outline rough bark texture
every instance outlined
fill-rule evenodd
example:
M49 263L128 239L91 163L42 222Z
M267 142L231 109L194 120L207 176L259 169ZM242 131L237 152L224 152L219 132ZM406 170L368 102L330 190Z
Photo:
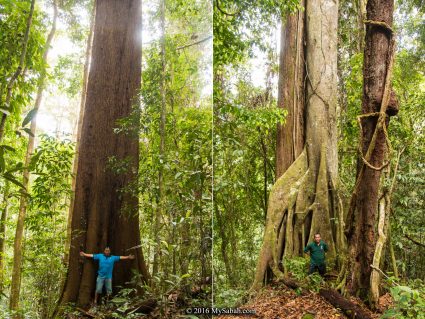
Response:
M388 238L389 236L388 244L390 253L392 269L393 269L393 276L398 279L399 277L398 269L397 264L396 258L391 235L391 225L388 230Z
M21 283L23 239L25 222L28 200L28 196L24 194L21 194L16 230L15 230L12 276L9 308L13 312L19 311L19 303ZM22 185L28 190L30 173L28 167L30 164L32 155L34 150L36 128L37 126L35 116L31 121L30 128L31 134L29 134L24 167ZM46 64L50 48L50 46L56 31L56 25L58 14L58 9L56 0L53 3L53 17L52 26L48 35L43 52L43 60ZM35 113L37 113L40 107L43 95L47 74L47 70L44 69L42 72L38 81L38 87L34 107ZM14 315L15 319L20 315Z
M140 87L141 75L141 0L124 0L120 1L106 0L97 2L91 65L87 88L86 103L80 143L74 206L72 220L72 233L68 271L64 288L60 302L62 306L71 301L84 308L88 306L94 294L97 265L92 260L86 259L82 260L79 255L80 249L90 253L102 252L105 246L109 246L114 255L128 254L126 249L139 245L140 241L137 201L137 194L131 194L128 190L134 190L137 182L138 160L138 135L137 130L126 133L115 133L113 129L118 127L117 120L130 116L134 107L138 107L137 95ZM136 259L132 261L121 261L115 267L113 277L113 286L124 285L133 278L132 270L140 273L143 281L149 277L141 249L135 251ZM115 157L118 161L127 160L126 170L118 173L108 164L110 157Z
M393 176L391 177L391 165L385 173L385 179L389 180L391 178L391 181L389 181L389 186L383 186L379 201L379 213L377 231L378 233L373 260L373 264L370 281L371 281L371 303L375 308L378 304L380 295L381 272L377 269L382 269L385 259L385 250L386 244L390 235L390 223L391 201L392 196L395 184L401 155L404 149L399 152L396 160L394 164ZM394 275L398 277L396 266Z
M305 11L305 34L306 88L301 97L305 96L305 114L303 120L305 124L305 142L302 146L303 150L296 159L276 182L270 193L266 225L264 236L252 289L257 289L263 284L270 269L277 278L282 278L286 272L284 260L302 254L302 250L309 240L313 238L314 232L320 232L323 238L329 245L328 259L331 265L336 255L337 228L331 222L331 218L337 217L337 198L336 187L338 162L337 157L335 116L336 118L337 80L337 36L338 2L330 0L307 1ZM294 81L291 77L285 81ZM289 147L293 145L283 145Z
M357 8L356 7L357 11L358 35L358 41L357 45L358 53L359 53L363 52L364 48L365 28L364 22L363 22L366 17L366 0L356 0L355 4Z
M96 0L95 0L91 15L89 35L87 40L85 57L85 61L83 73L83 83L81 95L79 115L76 127L76 133L75 131L76 139L75 154L73 164L72 189L72 194L68 213L67 228L67 236L65 244L65 250L64 263L68 265L69 259L68 253L70 247L72 219L72 215L74 204L74 199L77 168L78 167L79 149L84 112L87 90L87 86L90 64L91 53L93 38L94 27L95 11Z
M305 136L304 127L304 115L305 111L304 98L305 69L304 52L304 11L299 10L296 14L290 15L286 18L286 23L282 23L280 49L279 72L278 95L278 107L282 108L287 111L286 122L282 125L278 123L277 132L276 157L276 179L280 177L290 166L301 153L303 149Z
M349 245L349 259L347 279L347 289L351 294L360 296L364 301L370 297L371 279L372 268L378 235L376 227L378 210L381 170L371 168L360 161L358 168L356 187L353 193L347 218L347 237ZM386 112L390 115L394 115L397 111L394 94L390 93L389 105L387 109L384 93L387 79L387 73L390 69L390 46L392 34L382 23L392 27L394 4L392 0L370 0L367 4L367 20L373 22L366 25L363 77L364 81L363 88L362 115L377 112ZM378 116L366 116L361 118L362 133L361 151L371 165L377 167L381 166L386 158L387 149L385 133L383 128L388 125L388 117L378 126ZM372 139L376 129L376 139Z

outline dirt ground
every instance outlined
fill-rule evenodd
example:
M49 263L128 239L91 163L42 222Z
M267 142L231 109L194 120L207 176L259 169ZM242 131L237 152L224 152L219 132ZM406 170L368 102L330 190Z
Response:
M309 291L298 295L294 290L286 288L282 285L266 287L252 299L239 309L249 309L256 314L233 315L222 315L215 318L224 319L246 319L251 318L274 319L324 319L347 318L341 311L333 306L317 293ZM368 313L372 319L378 319L383 313L373 313L368 309L359 301L354 298L351 298L352 301L360 305ZM391 299L389 295L383 295L380 301L380 309L387 309L391 303Z

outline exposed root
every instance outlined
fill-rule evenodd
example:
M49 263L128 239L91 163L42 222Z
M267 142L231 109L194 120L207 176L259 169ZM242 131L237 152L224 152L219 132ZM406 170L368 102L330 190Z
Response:
M278 242L279 238L283 240L283 232L286 233L285 229L288 224L284 225L284 219L294 208L288 204L294 204L294 199L299 192L300 181L307 171L307 157L305 149L286 172L277 180L272 189L269 196L269 201L266 224L264 233L263 244L260 252L254 282L250 290L256 290L262 287L265 275L269 266L271 268L275 276L279 278L283 277L283 273L278 269L279 261L278 254L283 246L282 241Z
M329 198L330 194L334 189L330 186L326 164L326 150L323 144L317 169L310 167L306 148L284 174L277 180L270 193L265 231L264 232L263 244L260 252L254 282L250 290L257 290L263 286L268 269L272 270L273 276L278 279L286 278L288 274L284 260L301 255L306 242L311 238L315 232L320 232L325 241L328 242L330 250L327 255L332 262L336 254L330 218L330 212L332 204ZM312 161L317 162L317 158Z

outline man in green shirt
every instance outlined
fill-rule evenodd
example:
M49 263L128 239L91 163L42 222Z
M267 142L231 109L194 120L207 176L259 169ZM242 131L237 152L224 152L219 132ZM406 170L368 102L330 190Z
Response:
M328 246L321 238L320 233L316 233L314 236L314 241L310 243L305 247L304 252L310 254L310 262L309 275L316 271L316 267L321 277L326 273L325 254L328 250Z

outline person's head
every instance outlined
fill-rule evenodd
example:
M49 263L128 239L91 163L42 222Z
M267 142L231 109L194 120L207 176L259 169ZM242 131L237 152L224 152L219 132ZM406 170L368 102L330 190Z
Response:
M111 255L111 251L109 247L105 247L104 251L104 255L106 256L110 256Z
M316 233L314 236L314 240L316 243L320 243L321 237L320 233Z

